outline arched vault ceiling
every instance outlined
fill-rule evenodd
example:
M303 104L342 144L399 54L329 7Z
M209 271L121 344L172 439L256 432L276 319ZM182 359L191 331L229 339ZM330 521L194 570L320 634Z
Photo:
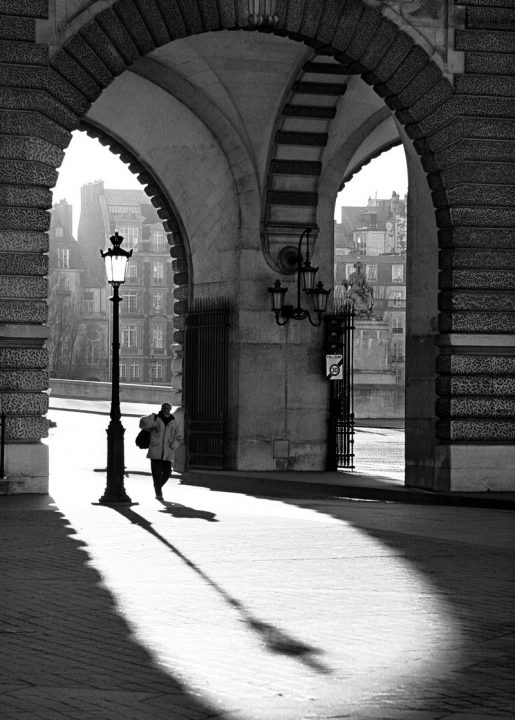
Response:
M380 152L399 142L399 136L391 114L380 97L357 76L347 76L335 61L316 54L313 49L287 38L264 34L223 31L187 37L161 46L132 65L129 71L144 78L155 86L155 104L159 103L164 91L186 106L207 128L217 142L232 168L246 165L245 176L252 175L265 205L270 184L270 170L276 148L277 131L284 127L284 109L288 103L303 103L310 106L324 103L324 93L319 90L313 95L301 87L312 87L315 79L323 87L342 87L341 94L330 92L334 113L325 126L327 138L319 153L320 169L312 195L316 199L319 188L329 197L335 196L343 183ZM105 129L121 139L119 114L114 111L110 118L104 111L101 122ZM309 134L311 118L299 118L294 128ZM113 97L124 87L118 78L104 92ZM287 180L293 189L302 184L291 175ZM111 108L123 105L123 96L108 104ZM317 203L314 199L312 225L316 226ZM96 114L95 103L88 116L94 121ZM307 148L300 151L299 158L309 153Z

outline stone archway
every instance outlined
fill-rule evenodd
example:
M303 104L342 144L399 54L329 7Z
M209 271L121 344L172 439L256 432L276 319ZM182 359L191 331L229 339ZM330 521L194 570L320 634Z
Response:
M515 329L513 295L515 284L510 228L513 223L512 195L503 187L510 140L508 86L499 76L493 84L487 80L488 73L496 73L497 54L509 53L509 42L498 33L494 46L487 39L497 35L490 10L468 8L464 18L454 21L455 46L450 48L445 69L428 55L428 43L419 40L416 17L398 18L387 8L356 0L352 2L291 0L278 4L279 23L273 31L327 51L351 73L360 73L394 112L419 161L421 183L425 172L431 190L441 256L438 318L431 330L413 339L421 346L429 342L432 351L420 355L419 388L426 387L426 398L436 398L436 424L427 447L421 451L424 486L455 490L473 486L500 489L510 482L501 469L513 463L514 413L513 388L515 357L508 336ZM44 436L44 423L27 398L45 384L44 323L45 319L44 258L51 188L71 132L103 89L135 60L163 44L198 33L247 27L243 4L213 0L147 3L119 0L107 8L94 2L56 37L42 21L48 11L42 2L21 16L16 9L6 12L12 20L7 38L10 63L1 96L4 121L1 257L3 274L10 279L0 310L5 329L2 342L4 405L14 411L8 437L22 444ZM48 64L45 43L60 46ZM36 20L40 20L43 43L36 43ZM448 18L435 20L434 27L447 27ZM492 486L492 467L502 472ZM460 51L469 65L460 66ZM486 37L473 31L485 27Z

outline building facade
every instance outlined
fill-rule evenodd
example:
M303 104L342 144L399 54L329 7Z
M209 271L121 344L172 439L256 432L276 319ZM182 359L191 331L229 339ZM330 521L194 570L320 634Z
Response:
M109 245L108 239L116 231L124 238L123 247L133 253L126 270L126 280L120 291L122 301L119 306L120 338L120 381L127 382L170 385L172 362L174 288L170 247L162 222L143 190L105 189L102 180L84 185L81 191L81 213L78 231L78 240L85 268L84 286L92 296L93 315L88 318L93 324L96 309L95 288L106 285L104 264L98 250ZM102 339L101 324L100 320L98 332ZM107 311L108 319L111 307Z
M322 330L292 319L286 328L275 325L267 290L278 274L294 293L295 277L282 251L296 245L304 227L312 229L312 259L326 279L334 265L334 206L338 191L361 167L387 148L403 143L408 169L406 364L406 483L411 486L454 491L514 489L515 443L515 269L513 177L513 7L505 0L451 0L447 3L377 0L275 0L269 26L254 25L248 3L219 0L132 2L125 0L80 0L63 3L6 1L1 4L0 151L0 393L6 424L7 488L34 492L48 487L46 395L48 384L48 232L56 174L73 131L79 128L100 139L132 167L175 243L172 248L176 320L170 400L186 415L188 399L183 397L183 348L191 302L225 300L231 309L228 366L227 468L273 470L280 463L298 471L325 469L327 449L327 379L321 372Z
M49 329L50 373L52 377L109 381L111 376L111 306L103 261L98 250L109 245L109 238L116 230L124 239L123 247L134 252L127 266L126 281L121 288L122 301L119 310L120 334L120 381L127 382L170 385L171 379L171 346L173 338L173 285L170 250L163 226L143 190L105 190L102 180L81 187L81 212L77 242L72 236L72 208L64 201L54 205L49 234Z

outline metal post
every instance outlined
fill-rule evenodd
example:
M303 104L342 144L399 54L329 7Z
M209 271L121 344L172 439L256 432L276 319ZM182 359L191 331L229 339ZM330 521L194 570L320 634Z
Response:
M110 416L110 421L107 431L107 482L105 491L99 502L103 504L122 503L132 503L131 499L126 493L124 486L124 474L125 470L124 457L124 429L121 423L119 388L119 304L121 300L119 293L119 283L113 283L113 296L109 298L113 303L112 344L112 394Z

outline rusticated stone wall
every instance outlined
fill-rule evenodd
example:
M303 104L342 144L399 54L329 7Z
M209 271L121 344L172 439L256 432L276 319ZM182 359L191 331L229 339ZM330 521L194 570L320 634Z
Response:
M442 109L448 119L445 127L434 135L441 176L436 183L429 174L436 200L444 188L449 206L437 212L440 230L440 330L443 335L438 367L437 436L445 442L493 442L512 444L515 439L515 206L515 123L515 85L513 77L515 66L515 7L505 0L456 0L461 24L455 35L455 48L464 53L464 74L455 77L455 93Z
M47 351L43 346L46 335L47 305L47 262L49 213L52 201L51 190L57 178L56 169L61 162L72 122L69 112L47 94L48 74L48 49L35 43L36 20L47 16L47 2L33 0L26 2L2 2L0 18L0 411L6 415L5 440L18 446L30 445L23 453L23 471L10 465L11 456L21 454L6 452L8 472L24 482L23 474L38 479L37 490L44 491L47 483L46 452L37 450L38 442L47 435L48 426L45 416L48 405Z

